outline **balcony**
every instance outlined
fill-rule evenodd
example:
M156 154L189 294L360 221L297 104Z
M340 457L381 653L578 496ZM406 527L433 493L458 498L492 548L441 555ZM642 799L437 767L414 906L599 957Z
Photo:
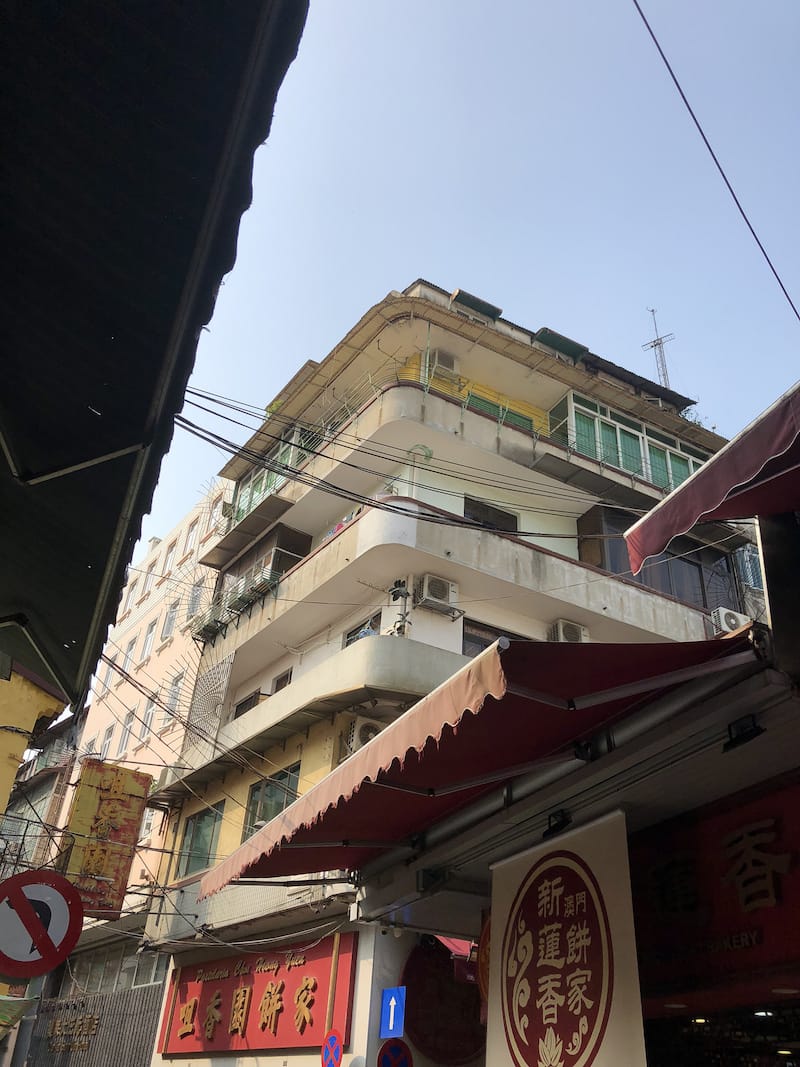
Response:
M181 754L181 767L191 766L193 770L164 769L155 799L171 802L219 775L219 765L231 761L231 753L256 749L263 750L306 730L316 723L331 719L333 713L369 702L392 701L409 705L444 681L467 662L467 658L459 654L399 637L377 636L361 640L332 654L320 664L300 676L284 689L266 698L238 717L219 726L215 736L201 741L189 730Z
M238 578L220 595L216 596L208 610L199 615L193 620L191 628L192 636L203 643L213 643L220 634L224 634L229 624L277 588L283 574L304 557L281 548L275 548L254 567Z
M149 913L144 933L146 940L155 943L186 940L186 949L197 948L195 936L199 927L207 927L212 931L266 919L268 926L280 926L294 913L301 909L307 919L310 908L326 908L326 917L344 910L354 895L354 888L348 883L344 872L327 872L324 885L304 885L298 878L298 884L248 886L232 885L211 897L198 902L199 877L176 888L167 889L163 896L163 908L154 907Z

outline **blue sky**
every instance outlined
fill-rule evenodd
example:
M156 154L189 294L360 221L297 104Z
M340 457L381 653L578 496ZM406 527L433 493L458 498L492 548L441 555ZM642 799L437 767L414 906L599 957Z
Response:
M698 399L697 413L709 427L732 436L800 377L797 368L799 324L734 207L630 0L325 0L313 0L300 51L279 93L271 135L256 156L253 205L241 222L237 262L220 291L214 318L201 339L192 385L265 406L306 358L322 359L371 304L422 276L448 289L462 287L501 306L505 317L530 328L549 326L623 366L656 378L653 354L640 348L653 334L648 307L656 306L660 331L677 335L666 351L672 388ZM797 202L800 7L795 0L640 0L717 155L796 304L800 302L799 230ZM227 457L178 429L165 465L143 537L165 534L194 503ZM186 409L187 416L211 426L211 419Z

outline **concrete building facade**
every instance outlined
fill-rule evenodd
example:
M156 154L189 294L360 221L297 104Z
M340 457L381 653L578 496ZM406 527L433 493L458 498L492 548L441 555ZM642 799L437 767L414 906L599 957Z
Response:
M31 797L48 825L45 843L57 857L59 844L68 852L70 813L85 758L149 774L155 787L166 767L178 766L200 652L193 639L192 622L209 607L214 585L214 573L197 561L217 540L222 520L223 486L215 484L166 537L151 539L143 556L129 567L116 621L108 636L86 707L80 716L50 729L67 737L61 746L57 738L22 771L14 795L18 798L3 825L24 819L35 837L42 838L42 828L31 824ZM14 1063L49 1064L57 1054L60 1062L116 1062L122 1067L133 1067L148 1060L155 1033L167 961L163 956L137 954L146 917L159 893L157 872L167 842L163 811L147 807L133 851L128 888L119 919L86 918L79 943L68 962L35 986L44 993L34 1015L24 1021ZM139 1021L135 1040L120 1040L120 1023L134 1014ZM66 855L60 869L71 878L84 876ZM84 1023L75 1030L76 1011Z
M705 641L719 626L719 609L745 617L739 552L748 538L728 525L709 526L656 561L635 580L630 574L621 534L631 521L692 474L723 442L684 415L692 401L609 362L549 328L531 331L504 320L499 309L462 291L451 294L420 280L374 306L321 363L307 363L267 408L267 418L220 473L234 484L224 532L200 560L218 572L213 599L191 628L202 649L179 765L161 779L153 801L169 809L167 842L158 882L168 887L144 930L148 947L174 958L154 1064L185 1052L202 1064L222 1064L235 1051L246 1062L239 1006L255 1014L269 999L258 978L241 995L224 983L247 972L253 956L278 969L322 940L328 948L321 965L334 975L342 937L358 934L348 957L348 989L316 1007L312 1032L300 1009L306 992L286 975L284 1015L262 1017L249 1053L277 1051L294 1067L316 1064L325 1027L345 1014L349 1064L371 1063L378 1044L381 988L397 980L403 959L440 949L419 936L476 936L481 911L437 913L436 921L386 924L350 922L359 887L343 868L310 877L231 886L199 900L199 878L315 785L499 638L563 644L611 643L636 645ZM477 1036L465 1041L453 1058L417 1029L415 1064L484 1063ZM203 1031L204 996L218 979L219 1004ZM455 985L454 1017L466 1010ZM201 992L189 996L187 974Z

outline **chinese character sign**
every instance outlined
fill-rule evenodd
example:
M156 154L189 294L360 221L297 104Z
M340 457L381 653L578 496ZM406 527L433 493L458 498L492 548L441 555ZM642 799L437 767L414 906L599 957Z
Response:
M559 848L543 846L497 866L494 872L492 926L500 943L491 961L493 995L488 1009L487 1062L501 1067L585 1067L622 1062L631 1067L645 1064L634 941L624 817L617 812L584 829L560 837Z
M326 1010L332 985L334 990L332 1025L349 1041L356 954L356 934L340 934L338 954L333 952L334 938L328 938L310 948L291 946L263 953L226 958L182 969L176 976L163 1023L159 1047L164 1055L231 1052L320 1047L327 1029Z
M608 920L602 896L590 869L573 853L559 852L546 855L531 869L518 894L507 924L503 952L505 964L501 989L504 1024L512 1054L519 1067L565 1067L591 1062L593 1050L599 1046L608 1018L613 986L613 957Z
M791 920L800 898L800 787L792 785L747 798L742 802L719 803L633 836L631 843L634 896L644 992L654 1008L665 999L660 994L667 988L670 999L679 1001L685 991L735 973L756 972L793 964L800 956L800 926Z
M77 888L83 901L85 915L110 919L120 915L152 776L89 758L83 761L80 780L73 799L66 830L75 837L66 876Z

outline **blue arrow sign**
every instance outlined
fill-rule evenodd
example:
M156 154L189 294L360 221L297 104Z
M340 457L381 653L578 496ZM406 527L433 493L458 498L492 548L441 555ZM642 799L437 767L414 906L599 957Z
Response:
M379 1037L383 1039L402 1036L403 1032L406 994L406 986L387 988L382 991L380 1027Z

